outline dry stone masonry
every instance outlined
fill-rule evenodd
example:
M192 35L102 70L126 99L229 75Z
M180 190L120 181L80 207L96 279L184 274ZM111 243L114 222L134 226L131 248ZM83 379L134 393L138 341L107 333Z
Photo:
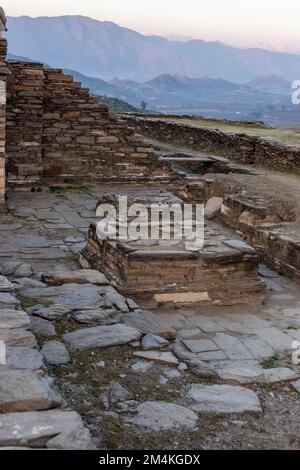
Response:
M6 20L4 12L0 6L0 207L4 205L5 189L5 133L6 111L6 87L7 69L5 60L7 51L7 41L3 36L6 26Z
M135 127L136 131L145 136L180 146L185 146L196 150L224 156L236 162L246 164L254 164L282 170L295 170L299 171L300 165L300 153L299 149L290 147L276 142L270 142L265 139L244 134L225 132L215 129L200 128L190 125L173 122L145 116L140 116L128 115L128 121L131 126Z
M81 252L81 261L83 266L98 269L105 273L118 289L126 295L142 299L143 305L153 308L160 304L187 305L208 305L212 304L225 305L232 305L238 303L263 302L265 297L265 288L264 284L257 274L259 259L254 249L242 241L231 239L218 232L217 227L212 226L206 227L204 247L195 251L190 244L187 239L179 240L148 239L123 241L119 240L100 239L97 234L96 223L92 223L89 230L87 247ZM143 203L150 213L151 203L160 204L178 204L183 207L183 201L171 193L155 190L151 191L137 190L129 199L129 205ZM115 203L117 208L118 199L116 194L107 194L99 203ZM149 233L155 224L149 212Z
M144 181L152 178L169 179L172 173L166 164L159 162L152 148L142 143L140 138L134 134L134 129L129 127L125 121L109 113L107 106L100 103L98 98L90 95L89 90L82 88L80 84L74 81L72 76L66 75L59 69L50 69L38 63L30 62L9 61L7 65L10 73L8 80L7 122L6 126L7 136L6 150L7 156L7 171L9 183L15 185L31 185L53 180L57 183L74 181L81 182L91 179L125 181Z

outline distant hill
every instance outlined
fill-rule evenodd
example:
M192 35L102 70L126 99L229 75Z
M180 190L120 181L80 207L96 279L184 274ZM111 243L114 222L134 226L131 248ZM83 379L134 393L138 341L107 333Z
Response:
M100 77L105 80L114 77L145 81L161 74L181 74L194 78L206 76L214 78L218 77L230 81L248 81L260 76L275 75L291 81L300 76L300 55L282 53L255 48L251 49L240 49L228 46L218 42L208 42L201 40L173 41L157 36L146 36L111 22L94 20L88 17L78 16L45 17L31 18L23 15L22 17L8 17L8 39L9 51L14 54L45 62L52 66L72 69L89 76Z
M259 77L253 80L248 82L248 85L254 88L256 88L265 91L279 93L287 93L291 94L291 82L283 79L283 78L277 76L271 75L272 76L267 76Z
M100 78L90 77L76 71L64 68L65 73L72 74L77 81L81 82L83 86L90 89L92 93L99 96L102 101L108 104L111 111L118 112L135 112L139 110L142 101L146 102L148 111L167 113L200 115L217 118L225 118L233 120L263 120L271 124L299 123L299 107L292 106L291 99L291 83L277 76L269 76L259 77L244 84L206 77L194 78L178 74L161 74L151 80L141 83L128 79L115 78L107 82ZM18 57L10 55L12 59Z

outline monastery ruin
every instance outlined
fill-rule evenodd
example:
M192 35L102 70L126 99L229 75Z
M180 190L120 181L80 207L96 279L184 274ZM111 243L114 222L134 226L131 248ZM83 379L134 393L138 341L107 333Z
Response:
M145 114L113 115L101 101L60 69L52 69L40 63L7 60L6 19L2 8L0 14L0 192L1 212L0 235L0 345L5 347L5 357L0 364L0 448L98 449L271 448L299 448L299 363L292 358L300 338L300 212L298 183L300 152L295 148L255 137L199 128ZM201 204L205 205L204 246L192 251L185 240L170 239L102 240L97 235L97 207L104 202L117 206L118 196L127 196L129 204L143 204L148 211L152 204ZM255 432L258 417L267 434Z

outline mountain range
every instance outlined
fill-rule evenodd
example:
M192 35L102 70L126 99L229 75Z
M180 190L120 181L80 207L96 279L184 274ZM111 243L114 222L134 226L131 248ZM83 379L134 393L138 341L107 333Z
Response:
M85 75L109 80L114 77L139 81L147 81L162 74L181 75L193 78L206 76L230 81L243 82L270 75L281 77L286 80L295 80L300 78L300 55L275 52L257 48L249 49L240 49L218 42L207 42L199 39L185 41L171 40L158 36L146 36L111 22L100 21L81 16L37 17L20 16L22 17L8 17L8 30L7 35L10 53L44 62L52 66L75 70Z

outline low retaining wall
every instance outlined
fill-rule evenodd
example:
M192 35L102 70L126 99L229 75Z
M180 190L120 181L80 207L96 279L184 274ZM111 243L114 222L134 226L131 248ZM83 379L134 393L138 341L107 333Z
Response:
M195 126L131 115L127 115L126 117L130 126L135 127L136 131L142 135L173 144L177 144L182 147L183 146L196 150L226 157L238 163L259 165L282 170L300 171L300 149L292 148L276 142L269 142L258 137L249 136L245 134L225 133L215 129L200 128Z

